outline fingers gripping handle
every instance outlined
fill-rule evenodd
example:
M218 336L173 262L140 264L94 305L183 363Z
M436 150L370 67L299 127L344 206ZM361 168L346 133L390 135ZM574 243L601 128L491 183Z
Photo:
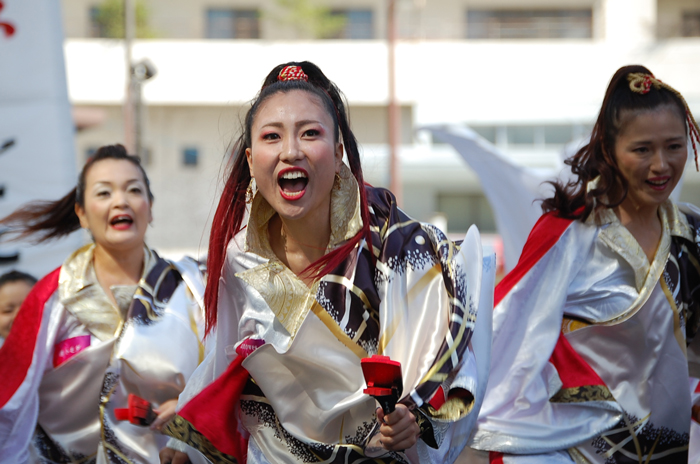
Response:
M385 415L394 411L396 404L402 393L403 386L402 383L401 364L396 361L392 361L388 356L373 355L372 357L361 359L361 365L367 386L362 392L375 398L381 406Z

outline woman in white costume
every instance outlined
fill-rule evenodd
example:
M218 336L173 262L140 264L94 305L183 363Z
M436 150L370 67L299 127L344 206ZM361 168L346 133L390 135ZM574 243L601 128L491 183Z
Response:
M159 462L158 453L168 439L158 431L174 415L177 399L187 380L203 358L204 317L201 309L204 281L197 262L187 258L175 263L162 259L143 242L151 218L152 195L147 177L137 157L128 155L121 145L101 147L83 168L76 188L59 201L30 203L1 221L22 237L37 235L41 241L65 235L81 227L88 230L95 241L73 253L61 266L38 282L22 305L10 334L0 351L0 463L6 464L41 463L96 463L142 464ZM130 393L144 399L156 409L150 427L116 419L115 409L127 409Z
M349 125L344 103L336 86L311 62L281 64L270 72L246 117L243 134L235 146L229 173L212 226L208 266L211 270L206 297L207 321L216 345L181 396L179 414L166 428L175 439L161 456L164 463L198 462L265 463L453 462L465 443L476 415L481 380L476 375L477 363L470 341L475 322L480 288L479 277L467 282L467 267L483 268L478 238L460 249L435 227L408 218L397 206L392 193L364 184L357 143ZM373 398L363 393L365 386L359 360L374 354L386 355L403 366L403 388L395 411L385 416ZM480 300L488 305L488 295Z
M693 205L675 205L668 198L683 173L690 144L697 157L698 127L681 95L642 66L627 66L618 70L611 80L589 143L568 161L576 178L567 185L555 184L555 195L542 203L545 213L531 232L517 266L496 288L494 318L493 359L488 389L471 447L490 451L491 463L687 463L692 404L689 386L689 371L697 377L697 331L700 324L700 215Z

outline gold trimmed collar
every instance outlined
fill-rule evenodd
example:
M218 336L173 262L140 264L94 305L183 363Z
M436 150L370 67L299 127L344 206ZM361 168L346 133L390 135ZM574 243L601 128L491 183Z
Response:
M315 302L315 296L318 285L318 281L310 288L279 260L272 250L269 240L268 229L269 220L277 213L262 196L256 194L252 203L245 240L245 251L259 255L269 261L235 274L258 292L293 339L307 314ZM349 168L343 164L340 173L340 189L332 189L330 209L331 234L327 250L329 251L356 235L361 230L362 224L360 210L358 185Z
M362 221L360 211L358 184L349 168L343 163L339 174L340 180L340 189L333 188L331 193L330 216L331 234L327 249L329 251L355 236L362 227ZM245 246L244 251L253 253L271 260L277 259L269 243L268 226L269 220L277 213L267 201L260 195L256 193L251 206L248 224L246 229Z
M62 265L59 276L58 296L61 303L72 314L93 334L102 341L108 340L117 334L125 317L125 311L114 305L97 280L93 263L95 244L91 243L80 248L70 255ZM144 245L144 265L141 279L143 280L157 260L149 248ZM124 300L126 286L113 286L115 297Z
M587 224L602 226L600 238L614 251L625 259L634 270L636 287L638 291L653 282L648 282L654 273L649 272L651 268L664 267L670 251L671 236L677 236L692 241L693 237L692 231L685 216L680 212L675 204L670 199L659 206L659 216L662 226L662 236L655 254L654 260L650 263L642 248L626 227L621 224L613 209L604 207L595 209L586 220ZM587 192L597 186L600 177L597 177L587 184Z

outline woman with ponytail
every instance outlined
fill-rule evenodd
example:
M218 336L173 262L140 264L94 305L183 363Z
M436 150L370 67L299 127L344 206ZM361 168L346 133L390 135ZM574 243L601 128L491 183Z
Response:
M174 439L162 453L162 463L204 462L259 463L452 462L464 446L470 428L468 418L475 418L476 362L469 343L476 318L479 281L467 283L465 252L475 257L470 264L481 269L480 247L461 250L434 227L412 220L397 207L392 193L365 185L357 146L339 90L313 63L295 62L276 66L267 77L245 118L243 131L234 148L229 171L212 226L208 262L209 274L205 300L208 330L213 349L181 397L178 415L165 429ZM379 353L401 363L404 383L398 389L396 410L386 415L366 393L360 359Z
M81 228L88 230L94 241L69 255L64 264L37 283L24 301L0 353L0 463L110 463L148 464L159 462L158 453L168 439L159 430L174 415L178 397L190 375L203 358L204 315L202 309L204 280L197 263L187 258L177 262L166 261L145 245L145 234L151 219L152 192L138 157L128 155L122 145L101 147L86 163L73 190L61 200L30 203L0 221L20 238L34 237L39 242L61 237Z
M495 288L493 352L498 354L492 362L488 389L471 446L491 452L491 463L672 463L699 462L687 459L692 406L688 373L699 378L700 276L700 210L689 204L674 204L669 197L682 176L690 147L697 160L698 126L681 95L642 66L624 66L617 71L610 82L588 144L568 161L575 178L567 184L554 184L554 196L542 202L545 213L532 230L517 266Z

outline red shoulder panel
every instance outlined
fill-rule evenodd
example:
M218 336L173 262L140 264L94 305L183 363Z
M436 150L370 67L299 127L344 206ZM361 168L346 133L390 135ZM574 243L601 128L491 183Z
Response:
M572 219L566 219L556 216L554 212L550 212L541 216L533 228L527 240L522 252L518 263L515 268L508 273L495 288L494 301L494 306L498 305L501 301L529 270L550 250L573 221Z
M520 280L557 242L565 231L574 220L558 217L555 212L549 212L540 217L529 236L517 265L496 287L494 305L499 304L502 300ZM563 384L563 388L568 388L593 385L604 385L603 381L597 374L571 346L565 336L561 334L549 361L555 366Z
M61 268L59 267L39 281L33 288L24 301L16 317L9 335L0 349L0 394L0 408L4 407L20 386L24 380L32 362L37 338L41 326L44 308L45 304L58 287L58 280Z

